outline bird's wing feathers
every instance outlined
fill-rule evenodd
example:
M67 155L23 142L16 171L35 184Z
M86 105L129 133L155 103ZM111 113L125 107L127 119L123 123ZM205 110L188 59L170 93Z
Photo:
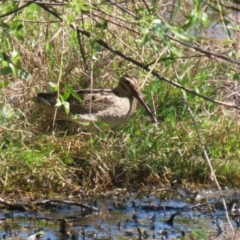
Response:
M70 106L70 112L73 114L86 114L91 113L93 114L106 109L109 107L114 105L114 93L109 89L93 89L93 92L89 89L86 89L82 90L76 91L77 95L78 95L79 99L76 98L72 95L70 95L66 101L69 102ZM41 104L44 108L44 106L49 107L47 108L52 107L54 112L57 97L57 93L38 93L37 97L34 98L34 101ZM65 111L63 106L62 106L57 109L62 112Z
M68 99L68 101L70 104L71 113L76 114L87 114L91 112L93 114L106 109L110 106L114 105L114 104L113 96L108 94L110 93L104 95L103 92L101 93L85 94L81 93L81 97L82 101L77 100L77 99L72 96Z

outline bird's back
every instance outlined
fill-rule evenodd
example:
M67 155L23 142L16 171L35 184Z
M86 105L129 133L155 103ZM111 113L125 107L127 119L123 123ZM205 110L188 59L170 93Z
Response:
M69 103L70 112L68 116L63 106L57 107L57 118L59 119L71 121L73 116L76 116L85 121L102 121L111 127L117 126L133 115L136 110L136 98L118 97L112 90L108 89L101 89L95 90L86 89L77 91L76 90L77 98L70 94L68 98L65 101ZM57 101L57 93L38 93L37 97L33 98L33 101L38 104L48 113L53 114L56 108L55 106Z

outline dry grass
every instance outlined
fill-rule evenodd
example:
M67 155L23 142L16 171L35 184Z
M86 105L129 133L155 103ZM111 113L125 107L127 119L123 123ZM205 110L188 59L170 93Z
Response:
M21 77L21 73L4 75L0 75L0 81L9 81L8 86L1 89L0 105L2 110L0 132L2 152L0 166L2 192L11 191L16 188L23 192L22 185L28 191L76 191L87 188L107 188L111 186L125 186L141 184L159 185L177 180L181 181L209 182L209 172L203 159L198 140L181 93L178 88L155 79L142 68L148 66L158 73L183 85L217 99L238 103L238 88L232 87L222 89L233 77L235 69L231 61L223 60L214 55L203 52L213 49L227 57L229 52L234 50L231 44L224 41L210 41L206 32L201 34L201 41L191 40L191 47L172 40L166 37L172 28L155 31L151 21L159 18L164 21L164 11L170 7L162 1L158 1L158 10L150 15L137 10L143 7L142 11L147 9L143 1L125 2L121 3L131 14L114 5L94 5L91 12L87 11L79 13L76 9L53 6L59 13L59 17L74 18L73 25L59 20L39 5L32 4L16 16L23 25L22 30L16 33L22 34L24 41L13 31L9 31L5 36L1 51L5 53L6 60L14 65L17 71L23 71L30 76L27 80ZM136 119L115 130L97 134L78 133L72 136L65 136L66 124L58 120L52 133L52 116L45 115L40 108L35 106L31 99L37 92L50 90L49 82L56 82L62 91L67 83L75 89L85 87L112 87L123 73L135 75L143 85L146 101L154 105L160 124L156 130L144 115L138 115ZM233 114L236 110L227 110L189 94L188 101L193 110L203 138L219 174L226 174L224 182L232 178L236 171L224 167L225 161L237 165L238 153L238 137L233 135L239 132L238 116ZM77 33L74 25L91 33L91 37ZM99 39L118 52L114 54L98 42ZM142 62L142 67L136 65L131 59ZM187 11L180 14L186 20ZM235 176L234 184L239 182L239 177ZM12 57L14 49L17 53L17 58ZM129 57L124 59L120 54ZM142 23L137 20L141 16ZM194 47L200 48L199 52Z

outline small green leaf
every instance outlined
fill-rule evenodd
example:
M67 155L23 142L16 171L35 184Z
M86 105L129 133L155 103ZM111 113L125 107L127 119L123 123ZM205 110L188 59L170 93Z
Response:
M68 90L71 94L72 95L81 102L82 102L82 100L75 90L70 86L68 85L66 85L67 92Z
M12 119L14 116L14 112L13 108L4 106L0 111L0 116L4 117L6 119Z
M6 75L11 74L13 73L11 67L3 67L5 68L1 68L0 72L2 75Z
M9 67L11 68L12 72L13 73L16 78L17 76L17 74L15 66L11 63L9 63Z
M66 90L63 94L63 100L67 100L69 97L71 92L68 90Z
M61 103L60 99L57 99L55 106L55 107L59 107L62 106L62 101Z
M64 21L67 25L70 25L74 20L74 16L72 15L63 15L62 17Z
M18 51L14 49L11 53L11 56L13 59L18 57L19 56Z
M153 94L157 94L159 92L160 86L160 82L161 81L158 80L154 81L151 85L151 89L153 93Z
M22 42L24 42L24 38L22 34L19 33L21 32L15 32L15 36L18 37L16 38Z
M101 28L102 30L106 30L108 26L108 21L104 20L106 21L104 21L101 23L97 23L96 26L97 28Z
M70 106L69 102L63 101L65 102L62 102L63 105L66 113L69 114L70 112Z
M105 20L102 25L104 31L105 30L108 28L108 21Z
M232 25L231 29L237 31L235 30L239 30L239 25L233 24L235 25Z
M19 31L23 28L23 24L18 24L17 29L15 30Z
M98 121L94 123L98 126L96 127L99 127L101 129L109 128L109 125L104 122L100 121Z
M1 61L2 66L7 67L9 63L8 62L3 60L4 61Z
M43 236L45 232L42 230L41 230L36 234L39 235Z
M17 29L17 27L19 24L19 20L16 20L12 21L11 25L12 29Z
M201 23L204 27L208 27L209 23L210 25L209 21L208 14L204 13L201 13L199 17L201 21Z
M19 72L19 76L23 79L27 81L31 79L32 78L31 74L27 72L23 69L20 69Z
M7 80L3 80L5 81L1 81L0 84L0 89L4 88L9 85L10 82Z
M49 82L49 84L53 91L57 91L58 89L58 85L57 84L53 82Z

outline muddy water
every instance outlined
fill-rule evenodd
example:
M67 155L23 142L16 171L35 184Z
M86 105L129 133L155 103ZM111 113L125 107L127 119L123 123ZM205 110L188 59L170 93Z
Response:
M183 189L179 191L164 190L164 194L159 189L153 193L130 193L123 190L119 190L96 197L86 197L81 202L94 206L94 210L89 210L79 206L60 203L38 206L36 210L22 211L10 211L6 210L2 207L0 213L1 224L0 225L0 236L3 239L11 236L18 237L17 239L36 239L36 233L40 231L42 239L175 239L184 235L189 236L193 232L205 237L202 239L212 239L216 237L220 234L231 234L224 212L220 193L216 191L202 191L198 193L193 192ZM239 226L238 214L239 194L232 191L224 192L232 224L235 229ZM79 197L71 200L80 203ZM64 222L65 230L60 229ZM175 216L173 220L170 216ZM208 238L209 234L213 237Z

